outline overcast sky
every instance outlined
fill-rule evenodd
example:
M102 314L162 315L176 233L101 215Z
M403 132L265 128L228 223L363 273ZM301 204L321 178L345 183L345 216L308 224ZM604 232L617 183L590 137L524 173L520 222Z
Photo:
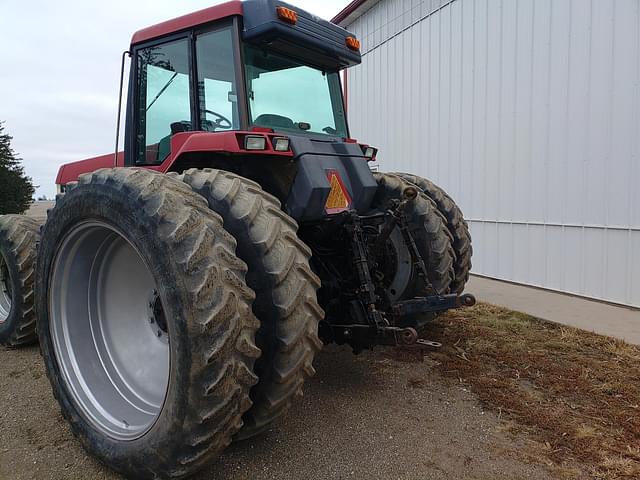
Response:
M112 0L104 2L94 2L82 0L0 0L0 120L5 120L5 132L13 136L13 148L23 158L26 171L39 187L36 194L51 197L55 194L55 177L61 164L110 152L114 149L118 88L121 52L127 50L132 33L141 28L223 2L218 0ZM289 0L294 4L329 20L347 4L350 0Z

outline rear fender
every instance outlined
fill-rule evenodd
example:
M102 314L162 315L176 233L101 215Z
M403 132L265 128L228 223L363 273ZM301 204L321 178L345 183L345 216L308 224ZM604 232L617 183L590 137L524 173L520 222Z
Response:
M66 164L60 167L56 179L56 185L65 185L70 182L77 181L79 176L83 174L92 172L99 169L106 168L111 168L115 166L121 167L124 166L124 152L118 152L117 158L117 162L114 162L114 155L113 153Z

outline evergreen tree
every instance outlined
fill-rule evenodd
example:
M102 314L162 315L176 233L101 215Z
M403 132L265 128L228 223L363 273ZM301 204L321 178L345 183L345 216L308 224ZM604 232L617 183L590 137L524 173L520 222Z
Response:
M20 163L21 159L17 157L11 146L12 137L4 132L4 127L3 122L0 122L0 214L23 213L28 209L32 201L32 197L34 193L34 187L31 179L25 175L24 168Z

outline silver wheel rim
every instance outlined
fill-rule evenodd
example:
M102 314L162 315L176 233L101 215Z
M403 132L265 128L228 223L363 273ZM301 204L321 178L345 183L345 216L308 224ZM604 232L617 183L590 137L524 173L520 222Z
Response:
M10 314L12 301L10 286L11 285L9 276L7 263L2 255L0 255L0 324L6 322Z
M92 221L83 223L73 228L66 236L54 260L51 276L49 297L50 327L56 358L69 392L84 415L94 427L111 438L119 440L135 440L149 431L160 414L168 388L170 360L169 340L161 304L152 274L136 248L115 228L105 223Z

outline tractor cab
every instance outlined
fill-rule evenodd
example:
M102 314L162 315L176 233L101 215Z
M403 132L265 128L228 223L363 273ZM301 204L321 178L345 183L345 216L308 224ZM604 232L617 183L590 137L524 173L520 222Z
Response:
M131 140L135 147L131 152L127 149L127 163L157 164L166 160L170 153L170 137L178 133L200 131L213 133L250 130L276 132L291 135L316 136L322 138L343 139L348 137L348 132L337 65L329 65L328 69L312 66L289 54L285 54L260 43L256 44L242 41L242 32L238 30L239 22L220 21L212 24L199 33L188 32L188 37L171 39L161 43L155 41L134 46L131 85L133 94L129 106L130 132L135 134Z

